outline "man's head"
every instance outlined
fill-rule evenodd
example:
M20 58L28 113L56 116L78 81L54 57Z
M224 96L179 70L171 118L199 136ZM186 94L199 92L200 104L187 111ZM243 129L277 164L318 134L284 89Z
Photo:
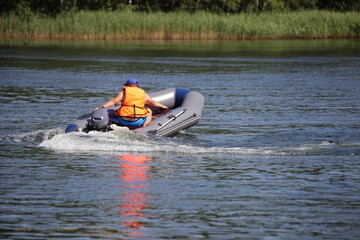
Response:
M123 85L127 86L131 86L131 84L134 85L138 86L138 84L139 84L137 79L133 78L129 78L125 84Z

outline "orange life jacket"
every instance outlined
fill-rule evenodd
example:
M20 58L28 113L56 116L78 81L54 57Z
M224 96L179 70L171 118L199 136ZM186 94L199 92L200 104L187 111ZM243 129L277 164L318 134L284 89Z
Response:
M124 96L122 102L121 101L121 106L115 113L116 115L126 117L132 117L137 118L142 117L146 117L148 113L148 109L145 106L145 92L143 89L136 87L127 87L127 86L123 88L123 92Z

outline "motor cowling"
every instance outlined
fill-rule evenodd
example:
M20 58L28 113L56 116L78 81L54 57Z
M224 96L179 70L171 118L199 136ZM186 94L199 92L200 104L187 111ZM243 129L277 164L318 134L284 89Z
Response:
M109 115L107 109L103 108L100 108L100 109L93 113L92 117L91 118L90 127L95 130L101 131L105 131L108 130L109 122Z

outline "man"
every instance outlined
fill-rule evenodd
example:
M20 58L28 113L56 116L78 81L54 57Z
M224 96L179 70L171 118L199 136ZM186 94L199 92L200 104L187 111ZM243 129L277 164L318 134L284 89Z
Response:
M168 110L168 107L163 105L158 102L154 100L142 89L138 87L138 82L135 78L131 78L123 85L125 85L117 96L107 102L101 106L94 109L94 112L100 108L107 108L113 106L121 101L121 107L114 112L117 116L117 120L119 125L134 127L145 127L151 122L152 118L152 113L151 109L145 107L145 102L153 106Z

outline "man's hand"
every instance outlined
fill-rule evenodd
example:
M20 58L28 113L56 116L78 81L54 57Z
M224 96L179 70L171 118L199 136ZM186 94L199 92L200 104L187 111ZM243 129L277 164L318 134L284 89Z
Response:
M94 112L101 108L103 108L103 106L100 106L95 108L94 107L93 112Z

